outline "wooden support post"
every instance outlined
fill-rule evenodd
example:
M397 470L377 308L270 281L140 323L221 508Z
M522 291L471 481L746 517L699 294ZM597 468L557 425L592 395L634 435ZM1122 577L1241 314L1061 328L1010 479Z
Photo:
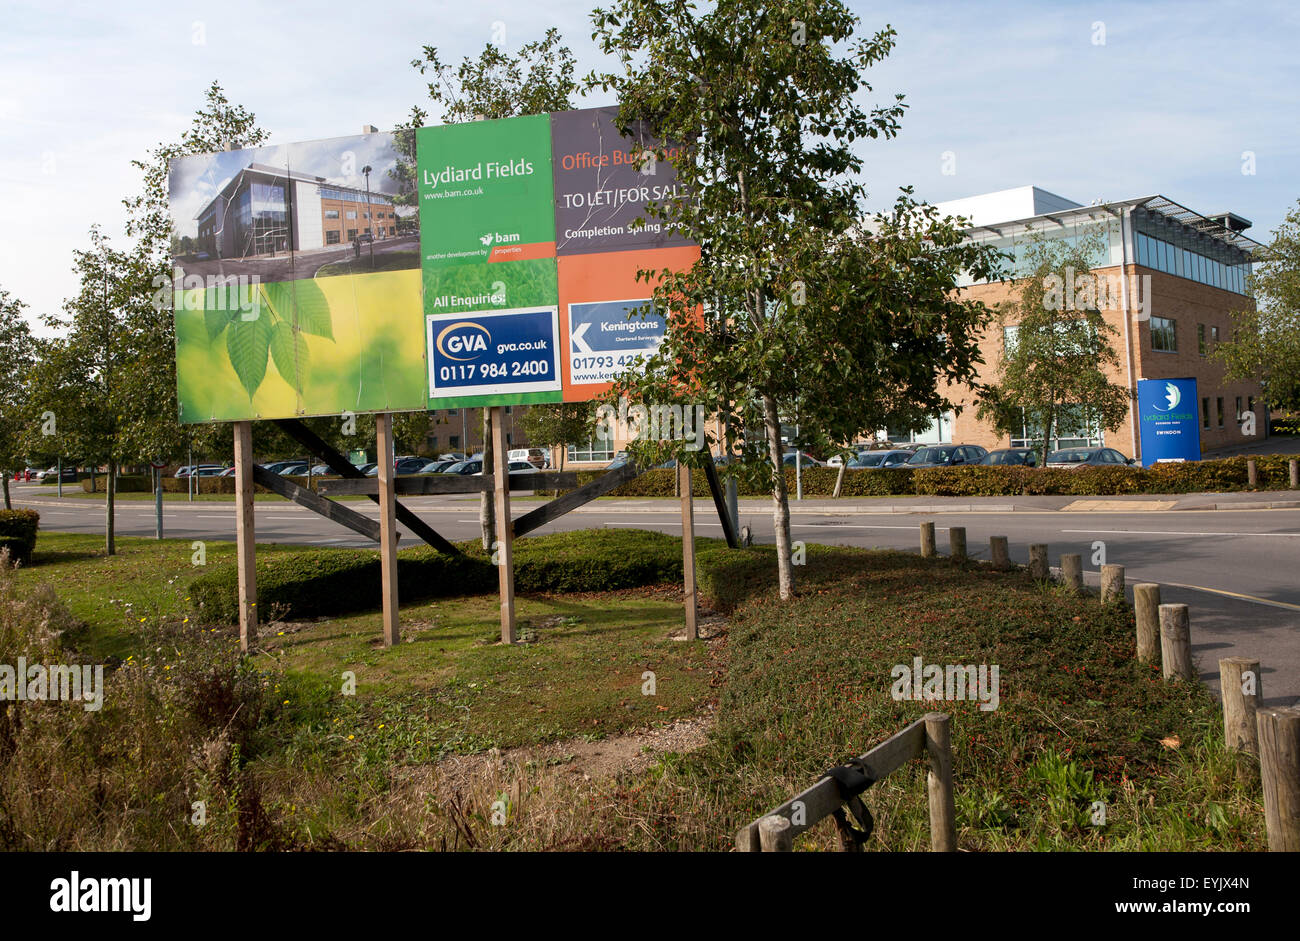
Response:
M491 431L495 451L498 457L495 463L495 511L497 536L493 554L498 564L500 604L501 643L514 644L517 640L515 615L512 547L513 533L510 506L507 448L505 439L504 410L503 406L492 406L490 415Z
M957 848L956 835L956 813L950 735L950 717L942 713L927 713L925 717L926 745L930 767L927 777L932 852L955 852Z
M752 823L737 831L735 839L736 852L761 852L761 844L759 832L757 823Z
M1123 602L1125 598L1125 571L1124 566L1116 564L1104 564L1101 569L1101 599L1102 603L1117 602Z
M251 421L233 422L234 436L234 460L235 468L237 547L237 568L241 651L247 654L256 642L257 634L254 498Z
M1060 563L1062 582L1069 591L1078 594L1083 592L1084 584L1081 554L1062 554Z
M1219 660L1221 693L1223 702L1225 745L1228 750L1244 752L1259 756L1259 747L1256 714L1262 698L1260 662L1256 659L1241 657L1231 657Z
M950 543L950 556L953 561L958 561L962 562L966 561L967 557L966 529L963 527L949 527Z
M936 556L935 535L935 524L932 522L924 522L920 524L920 553L923 558L932 558Z
M1289 485L1290 489L1295 490L1300 489L1300 460L1293 459L1288 461L1289 475Z
M1177 678L1187 680L1195 679L1190 650L1190 627L1189 610L1187 604L1160 604L1159 609L1163 674L1165 679Z
M1247 471L1247 485L1252 489L1257 488L1258 482L1258 473L1257 464L1254 459L1248 459L1246 463Z
M793 848L793 832L790 819L776 815L770 815L760 820L758 826L761 851L766 852L790 852Z
M1137 646L1137 655L1139 662L1151 664L1159 662L1161 655L1160 628L1159 623L1160 585L1152 583L1142 583L1134 586L1134 601L1136 620Z
M397 544L396 501L394 488L395 470L395 453L391 412L376 414L376 452L378 489L380 516L381 588L383 619L383 635L385 647L400 643Z
M993 566L996 570L1005 570L1010 567L1008 537L1004 536L990 536L990 555Z
M1266 830L1269 852L1300 852L1300 707L1259 709L1257 716Z
M1029 573L1035 580L1045 581L1049 578L1048 549L1048 544L1031 544L1029 548Z
M842 457L841 463L837 473L836 482L833 491L832 497L838 499L841 495L842 487L846 472L848 458Z
M681 494L682 534L685 622L685 640L698 640L695 543L691 471L690 467L679 460L677 470Z
M725 538L729 548L740 548L736 530L737 526L736 520L728 509L722 485L711 453L706 447L703 451L703 469Z

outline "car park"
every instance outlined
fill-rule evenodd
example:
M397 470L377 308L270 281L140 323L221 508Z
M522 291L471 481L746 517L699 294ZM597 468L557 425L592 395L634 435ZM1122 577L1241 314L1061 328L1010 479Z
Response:
M1049 454L1046 466L1056 468L1077 468L1087 466L1113 466L1125 467L1134 465L1136 461L1126 458L1122 453L1112 448L1098 447L1096 448L1073 448L1057 450Z
M871 469L894 468L899 467L907 463L913 455L913 451L898 449L870 451L861 452L849 461L847 466L851 469Z
M1018 466L1027 466L1036 467L1039 463L1039 452L1031 448L1008 448L990 451L979 463L983 465Z
M508 474L537 473L540 467L527 460L521 461L511 460L508 464Z
M281 476L306 476L310 467L305 463L289 463L275 472Z
M987 453L983 447L972 445L928 445L918 449L904 466L914 469L937 467L967 466L979 463Z
M445 470L443 473L453 474L465 476L479 474L482 470L483 462L480 460L469 460L458 462Z
M424 472L424 468L430 463L428 459L416 457L404 457L396 460L394 466L395 473L398 475L410 475Z
M508 460L512 462L517 461L525 461L530 463L537 469L542 469L550 465L547 453L540 448L509 449Z

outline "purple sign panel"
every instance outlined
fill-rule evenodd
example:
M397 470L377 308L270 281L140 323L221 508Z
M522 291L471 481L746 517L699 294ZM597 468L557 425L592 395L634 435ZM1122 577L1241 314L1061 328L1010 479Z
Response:
M617 107L604 107L551 114L557 256L687 246L691 241L665 231L660 221L648 215L644 206L651 202L661 203L680 195L681 190L669 160L654 160L652 139L643 135L621 136L615 125Z

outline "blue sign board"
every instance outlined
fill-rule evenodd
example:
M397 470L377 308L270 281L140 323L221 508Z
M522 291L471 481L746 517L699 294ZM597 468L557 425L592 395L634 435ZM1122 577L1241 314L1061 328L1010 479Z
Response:
M1166 461L1199 461L1201 456L1197 408L1197 385L1195 377L1172 379L1144 379L1138 381L1138 403L1142 465L1147 466Z
M665 322L663 317L653 312L641 313L650 303L648 299L569 304L570 382L574 384L602 384L612 381L640 356L648 356L656 350L664 338Z
M426 340L430 395L430 407L560 401L561 387L558 342L558 308L552 305L527 308L429 315L426 319ZM493 398L489 403L478 399L485 395Z

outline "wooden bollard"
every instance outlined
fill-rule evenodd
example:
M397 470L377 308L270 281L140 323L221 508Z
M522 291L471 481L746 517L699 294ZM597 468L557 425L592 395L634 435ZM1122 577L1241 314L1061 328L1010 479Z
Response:
M757 823L752 823L738 830L735 839L735 847L738 852L761 852L759 829Z
M1232 657L1219 660L1224 722L1225 744L1228 750L1245 752L1258 756L1259 748L1256 715L1262 696L1260 664L1258 660L1242 657Z
M1190 650L1190 627L1189 610L1187 604L1160 604L1159 613L1163 675L1165 679L1177 678L1187 680L1195 679Z
M1300 852L1300 708L1293 707L1281 708L1260 708L1257 714L1260 767L1265 813L1266 832L1269 852Z
M1255 459L1248 459L1246 463L1247 469L1247 483L1249 487L1253 489L1257 487L1258 481L1258 471Z
M778 815L770 815L761 819L758 824L761 852L790 852L793 848L793 833L791 821L786 817Z
M956 814L950 734L950 717L942 713L927 713L925 717L926 744L930 767L927 777L927 788L930 820L931 850L935 852L953 852L957 851L956 832Z
M1082 593L1084 586L1082 556L1078 554L1062 554L1061 559L1061 571L1062 581L1066 588L1075 593Z
M1296 490L1300 489L1300 460L1293 459L1288 462L1289 474L1289 489Z
M967 557L966 529L963 527L950 527L949 531L950 547L950 556L953 561L965 561Z
M1160 585L1151 583L1141 583L1134 586L1134 601L1136 620L1137 646L1137 656L1140 663L1158 663L1161 658L1161 647L1159 618L1160 596Z
M990 536L990 556L993 567L997 570L1005 570L1010 567L1008 541L1008 536Z
M935 524L932 522L924 522L920 524L920 550L922 558L932 558L936 556L935 533Z
M1101 567L1101 599L1104 604L1113 601L1123 602L1125 596L1125 571L1124 566L1116 564L1106 564Z
M1029 572L1032 577L1044 582L1049 577L1048 544L1031 544L1029 548Z

